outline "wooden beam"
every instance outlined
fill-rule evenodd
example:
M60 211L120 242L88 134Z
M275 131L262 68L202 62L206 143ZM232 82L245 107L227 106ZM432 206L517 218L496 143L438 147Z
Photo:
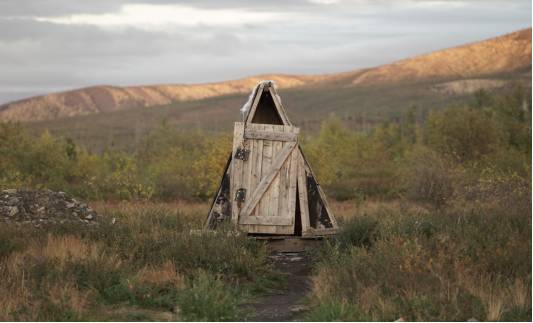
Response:
M237 224L239 213L239 208L238 204L235 200L235 196L236 192L240 187L236 187L242 184L241 180L243 173L243 161L239 159L233 158L231 165L231 170L230 195L229 197L231 201L232 211L232 215L231 220L233 224ZM236 122L234 126L234 134L233 141L232 156L234 155L237 149L243 145L244 124L240 122Z
M256 110L262 94L264 88L264 84L261 84L256 87L254 97L252 103L252 105L246 117L245 122L246 123L251 123L251 121Z
M288 117L284 108L274 87L271 85L268 89L273 99L274 104L278 113L281 117L284 124L285 125L292 125L288 118Z
M330 209L326 199L326 197L319 183L317 178L311 168L300 146L299 148L300 152L303 159L307 171L312 175L315 180L319 194L320 197L327 212L333 227L333 229L337 229L338 225L336 220Z
M271 216L264 216L258 215L260 216L255 216L239 217L239 224L252 225L292 225L295 218L291 217Z
M302 156L300 151L298 151L298 188L299 198L300 212L302 227L302 236L311 228L310 224L309 213L309 209L307 193L307 180L306 175L305 162Z
M283 141L292 142L296 141L298 136L298 132L292 133L288 133L272 131L263 131L251 129L245 129L244 136L245 139L260 139L276 141Z
M213 214L215 204L221 193L222 189L223 182L226 175L227 173L230 177L231 176L229 170L231 169L231 165L233 154L232 152L229 157L223 172L221 181L218 189L211 204L208 215L205 221L204 226L205 229L210 229L209 225L210 225Z
M252 211L259 201L263 195L267 190L274 178L278 173L283 164L291 154L294 149L297 145L297 142L292 142L284 147L272 165L266 176L262 179L243 207L240 216L249 216Z
M301 236L306 237L313 237L330 235L334 235L338 233L338 229L336 228L330 228L320 229L310 228L306 233Z
M296 215L296 199L298 198L297 193L297 187L298 165L298 152L296 149L292 151L290 159L289 176L289 188L287 193L288 205L288 213L291 218L295 219Z

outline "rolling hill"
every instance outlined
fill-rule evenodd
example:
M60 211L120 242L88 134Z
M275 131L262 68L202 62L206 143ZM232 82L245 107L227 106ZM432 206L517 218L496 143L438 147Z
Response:
M381 66L338 74L311 76L285 75L262 75L236 80L217 83L186 85L156 85L123 87L102 85L34 97L13 102L0 106L0 121L41 121L151 107L166 106L181 102L195 101L224 96L247 93L260 79L273 79L281 89L331 88L361 88L403 85L407 83L428 82L445 82L436 86L433 90L453 94L464 94L480 88L496 88L504 86L506 81L490 79L496 75L521 73L526 75L531 72L531 29L526 29L506 35L479 42L431 53ZM460 83L452 83L457 79Z
M261 75L243 79L217 83L190 85L159 85L123 87L104 85L90 87L29 98L10 103L0 106L0 121L37 121L115 111L141 107L149 107L165 105L175 102L196 100L229 94L249 92L251 87L263 79L273 79L282 87L288 87L301 86L320 79L323 77L282 75Z

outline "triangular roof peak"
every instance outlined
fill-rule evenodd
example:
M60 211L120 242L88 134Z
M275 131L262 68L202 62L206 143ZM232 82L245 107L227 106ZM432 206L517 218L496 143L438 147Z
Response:
M246 123L244 124L251 123L286 125L292 125L281 102L281 100L277 92L275 82L267 80L259 82L252 92L247 103L243 107L243 112L247 113L244 122Z

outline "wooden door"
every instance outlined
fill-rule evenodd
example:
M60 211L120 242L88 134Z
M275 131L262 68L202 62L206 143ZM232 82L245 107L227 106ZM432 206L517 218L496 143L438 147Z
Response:
M297 182L299 157L298 143L297 139L299 131L296 127L285 125L255 124L236 123L234 131L233 156L231 175L232 220L242 230L246 232L289 235L294 233L297 191Z

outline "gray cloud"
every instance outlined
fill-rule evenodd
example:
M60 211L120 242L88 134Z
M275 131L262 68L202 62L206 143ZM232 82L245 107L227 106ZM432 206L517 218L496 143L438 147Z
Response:
M332 4L321 4L309 1L295 1L288 5L283 1L163 1L81 1L59 0L32 1L28 0L0 1L0 102L31 93L41 93L98 84L114 84L119 85L215 81L261 73L320 73L337 72L377 65L410 56L503 34L531 25L531 3L527 1L407 1L342 1ZM132 3L158 5L180 4L201 13L211 14L217 10L236 14L234 21L183 24L170 18L168 25L137 24L134 16L128 24L109 26L99 24L102 16L124 18L123 5ZM238 16L244 14L267 14L265 21L244 21ZM35 17L67 19L68 23L37 21ZM69 20L74 15L82 15L83 21L73 22ZM160 21L159 17L154 17L153 23Z

